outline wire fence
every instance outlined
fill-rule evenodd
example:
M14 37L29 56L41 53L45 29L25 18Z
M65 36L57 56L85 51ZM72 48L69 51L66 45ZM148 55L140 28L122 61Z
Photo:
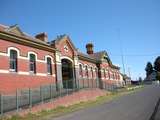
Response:
M99 88L99 84L98 79L79 79L77 82L77 83L73 80L67 80L63 81L63 88L61 87L57 87L57 85L55 84L44 85L37 88L31 88L18 90L14 93L10 94L0 94L0 114L3 115L3 113L15 110L19 111L19 110L27 108L32 108L34 105L46 102L52 100L56 99L56 98L64 96L80 90L81 89L90 89ZM103 89L113 91L117 89L118 88L114 85L108 85L110 84L103 83Z

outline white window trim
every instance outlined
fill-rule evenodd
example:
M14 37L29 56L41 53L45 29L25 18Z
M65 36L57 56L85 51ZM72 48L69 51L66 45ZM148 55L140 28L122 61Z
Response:
M45 62L47 66L47 58L50 58L51 60L51 73L48 72L48 69L47 71L47 75L52 75L53 73L53 69L52 64L55 64L53 63L53 59L50 55L46 55L45 58Z
M14 50L17 51L17 57L18 59L29 60L29 54L34 54L36 57L36 62L46 63L46 60L39 60L37 56L37 53L36 53L32 51L30 51L28 52L26 58L25 56L21 56L20 54L20 50L18 48L14 47L9 47L8 46L7 51L6 53L0 52L0 56L5 56L9 57L10 55L10 50ZM45 55L45 56L53 58L52 59L52 64L54 64L53 57L52 57L49 55Z
M19 49L16 48L16 47L8 47L8 49L7 49L7 56L10 57L10 52L11 52L11 50L15 50L17 52L17 60L19 57L20 56L20 52ZM15 71L15 69L11 69L9 68L9 70L10 72L17 72L17 71ZM17 66L18 67L18 66ZM18 68L17 68L18 69Z
M10 56L10 51L13 50L17 51L17 58L19 58L20 54L19 48L18 50L16 47L8 47L7 52L7 56Z
M53 57L49 55L45 55L45 63L47 63L47 58L51 58L51 63L54 64L53 59Z
M37 54L35 52L29 51L28 54L28 62L30 60L30 56L31 54L35 55L35 62L37 62ZM29 65L29 73L31 74L38 74L36 72L34 73L34 71L30 71L30 62ZM38 68L34 68L36 69ZM34 70L36 71L38 70Z
M16 74L23 75L31 75L29 72L23 71L19 71L17 72L16 73ZM0 68L0 73L6 74L10 74L10 71L9 70L1 69ZM32 75L38 76L47 76L47 74L45 73L36 73L38 74L34 74ZM54 77L55 77L55 74L50 75Z
M28 54L28 60L30 60L29 56L30 58L30 54L34 54L35 56L35 61L37 61L37 53L33 52L34 51L29 51Z
M61 56L60 59L62 60L63 59L67 59L72 62L72 65L74 63L72 59L70 57L66 56Z

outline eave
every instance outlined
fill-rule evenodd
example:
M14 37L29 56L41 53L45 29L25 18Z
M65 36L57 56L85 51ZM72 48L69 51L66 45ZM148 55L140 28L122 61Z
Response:
M35 41L22 37L12 34L9 33L4 31L0 31L0 39L1 39L12 42L24 45L35 48L45 50L51 52L59 51L57 49L53 48L46 44L45 44Z
M78 55L78 58L81 60L83 60L95 63L95 64L100 62L96 60L95 59L86 57L81 55Z

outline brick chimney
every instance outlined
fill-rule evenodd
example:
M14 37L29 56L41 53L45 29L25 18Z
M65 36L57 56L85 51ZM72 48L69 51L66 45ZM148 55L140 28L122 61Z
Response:
M48 37L47 33L43 32L44 33L40 33L35 36L35 38L39 39L45 42L48 42Z
M94 47L92 43L88 43L87 45L86 43L87 54L93 54L93 47Z

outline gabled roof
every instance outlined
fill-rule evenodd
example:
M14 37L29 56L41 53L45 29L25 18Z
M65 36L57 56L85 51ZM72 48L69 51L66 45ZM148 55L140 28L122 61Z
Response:
M83 56L84 58L91 59L97 62L97 63L101 62L105 62L109 63L109 64L112 68L119 69L119 67L112 64L112 63L106 51L99 51L101 52L97 52L93 54L87 55L89 54L85 54L81 52L78 52L79 57L80 56ZM105 56L105 61L104 59Z
M68 35L64 34L65 35L61 35L57 36L57 38L55 40L51 41L51 45L55 47L55 44L57 44L63 40L66 39L70 42L68 43L71 44L71 48L72 46L74 50L78 50L77 49L74 45L72 41Z
M21 30L17 24L16 24L12 26L9 26L9 27L5 29L5 31L10 32L14 34L17 34L23 36L25 35Z
M22 32L22 31L18 25L16 24L12 26L8 26L2 25L0 23L0 31L2 31L16 36L19 37L30 40L31 41L43 44L48 45L50 45L44 41L37 39L34 37L33 37L30 35L26 33Z
M89 60L87 61L97 62L95 63L99 62L94 58L87 54L81 53L83 52L78 51L78 57L82 59Z
M103 55L108 55L106 51L101 51L88 55L91 56L96 59L99 60L100 60L105 56Z
M38 48L38 46L42 46L40 48L43 46L45 46L45 48L49 49L56 50L53 48L49 48L50 46L51 45L46 42L38 39L37 39L26 33L22 32L22 31L17 24L12 26L7 26L0 24L0 36L3 37L4 37L11 40L19 43L20 42L25 44L26 42L29 46L29 42L31 45L31 43L35 44L31 46ZM15 39L17 40L14 40Z

